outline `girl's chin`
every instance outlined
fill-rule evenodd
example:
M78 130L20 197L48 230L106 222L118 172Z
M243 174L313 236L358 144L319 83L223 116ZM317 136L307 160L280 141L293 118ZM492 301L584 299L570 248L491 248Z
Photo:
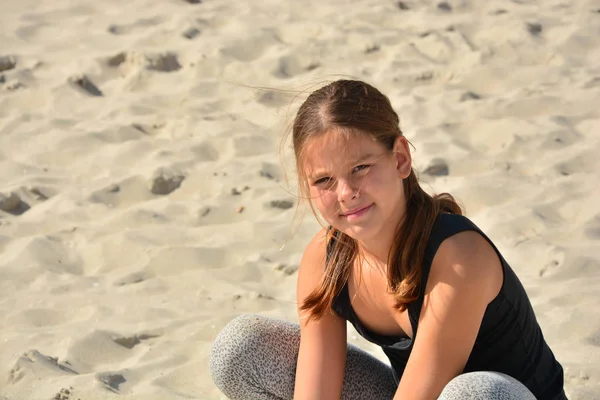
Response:
M366 227L356 226L343 226L337 227L333 226L340 231L352 238L356 240L364 240L370 238L373 234L373 230Z

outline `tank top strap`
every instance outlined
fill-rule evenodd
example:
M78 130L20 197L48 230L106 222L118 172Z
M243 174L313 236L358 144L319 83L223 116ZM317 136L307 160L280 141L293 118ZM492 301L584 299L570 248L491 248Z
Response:
M423 302L427 282L434 256L444 240L454 235L464 231L475 231L482 233L478 227L466 217L461 215L444 213L440 213L434 223L426 248L422 264L422 271L419 289L419 295L417 300L409 305L409 317L413 320L418 321Z

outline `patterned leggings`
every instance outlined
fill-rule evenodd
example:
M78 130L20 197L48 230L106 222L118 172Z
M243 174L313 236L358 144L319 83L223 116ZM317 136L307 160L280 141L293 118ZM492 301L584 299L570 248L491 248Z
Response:
M211 375L218 388L231 400L292 400L294 391L296 363L300 340L300 327L296 324L257 315L244 315L233 320L219 333L213 344L210 362ZM390 367L366 352L349 343L343 388L342 399L392 399L397 388ZM439 398L445 400L479 399L500 400L536 400L527 388L515 379L506 375L494 372L473 372L458 376L447 385Z

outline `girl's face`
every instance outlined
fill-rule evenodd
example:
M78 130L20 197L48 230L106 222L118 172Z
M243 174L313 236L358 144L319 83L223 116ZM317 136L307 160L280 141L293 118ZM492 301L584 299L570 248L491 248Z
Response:
M398 137L392 153L367 134L356 134L344 135L333 130L307 142L304 170L310 192L311 199L321 215L330 225L357 240L388 239L383 236L393 234L405 211L405 199L402 180L410 175L411 160L407 142L404 137Z

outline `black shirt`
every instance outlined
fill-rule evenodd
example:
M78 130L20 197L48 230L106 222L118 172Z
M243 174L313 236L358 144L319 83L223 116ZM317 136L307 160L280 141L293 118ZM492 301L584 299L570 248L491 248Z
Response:
M497 253L503 269L504 279L500 292L487 307L473 348L463 372L484 371L497 371L513 377L524 384L538 399L548 399L553 400L566 399L563 389L564 379L563 368L555 358L544 338L527 295L517 276L488 237L466 217L452 214L440 214L434 224L425 253L418 300L408 306L408 313L413 332L414 339L418 333L418 323L429 273L435 253L444 240L460 232L467 231L476 231L488 241ZM413 339L406 337L380 335L370 331L362 325L351 305L346 284L333 303L333 309L342 317L351 322L359 334L369 341L380 346L389 359L398 384L406 366L413 344Z

